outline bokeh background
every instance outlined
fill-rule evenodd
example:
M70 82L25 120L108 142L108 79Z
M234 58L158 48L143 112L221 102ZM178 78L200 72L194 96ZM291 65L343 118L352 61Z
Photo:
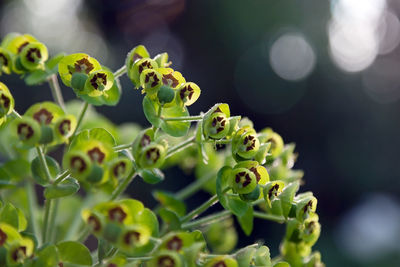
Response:
M327 266L400 266L400 170L399 166L400 130L400 20L400 0L307 0L303 1L285 0L206 0L196 1L174 0L89 0L0 0L0 36L13 31L30 33L49 46L51 52L86 52L115 70L123 64L127 52L137 44L146 44L152 55L167 50L175 68L183 73L188 80L198 83L202 90L201 98L190 109L192 115L206 110L215 103L223 101L231 105L232 113L251 117L258 130L268 126L282 135L286 142L295 142L300 155L296 167L304 170L306 183L302 190L312 190L318 198L318 208L323 229L321 237L315 248L321 251ZM132 121L148 126L141 109L141 97L125 76L122 80L123 96L117 108L102 107L98 110L117 123ZM51 99L47 86L28 88L16 77L1 76L1 80L12 88L19 110L23 111L35 101ZM249 238L240 233L241 246L263 238L274 254L278 252L279 243L284 231L283 226L256 220L256 230ZM131 187L134 196L142 200L149 206L154 205L149 186L136 180ZM180 176L178 171L172 170L173 176L158 186L171 189L181 188L191 179ZM208 197L201 195L188 200L192 208ZM73 98L73 93L63 86L63 93L67 99Z

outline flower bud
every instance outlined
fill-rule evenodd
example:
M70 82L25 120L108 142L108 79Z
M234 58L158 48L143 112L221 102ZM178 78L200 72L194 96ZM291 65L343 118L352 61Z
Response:
M46 125L41 125L41 138L40 136L39 144L50 144L54 139L53 129L50 126Z
M189 106L196 102L200 95L201 91L199 87L199 86L192 82L182 83L181 85L178 89L177 95L178 103L183 106Z
M309 214L315 213L317 205L317 199L313 196L309 196L299 200L296 204L296 218L300 221L302 221L306 219L311 215Z
M266 184L264 188L264 197L266 201L267 209L272 207L272 201L278 198L284 187L284 183L281 181L271 181Z
M157 99L159 104L165 107L169 107L166 105L170 103L174 100L175 96L175 90L173 90L170 86L162 85L159 89L157 95Z
M19 56L20 57L22 66L26 69L31 71L39 68L43 68L44 63L48 58L48 54L47 47L43 44L39 42L31 42L22 49Z
M71 86L72 88L78 90L76 91L81 92L84 90L87 79L88 81L88 76L86 73L76 72L72 74L71 81Z
M86 181L94 184L99 183L103 180L104 174L103 168L96 163L94 163L91 171L86 178Z
M23 147L32 147L38 144L39 140L41 137L41 132L40 125L33 119L29 117L25 116L21 117L23 118L17 118L17 119L13 121L13 132L15 132L18 137L19 141L22 143Z
M243 201L247 201L251 202L256 200L259 199L259 198L261 194L260 186L257 184L254 190L249 193L245 194L241 194L239 195L240 197Z
M166 154L166 150L165 147L159 144L155 143L151 143L142 150L141 155L139 161L139 165L143 168L159 168L164 162Z

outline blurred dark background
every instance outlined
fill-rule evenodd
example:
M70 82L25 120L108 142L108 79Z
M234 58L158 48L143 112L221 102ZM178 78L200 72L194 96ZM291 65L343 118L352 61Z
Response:
M191 115L206 110L216 102L229 103L233 114L251 117L259 131L268 125L281 134L286 142L295 142L300 155L296 167L305 171L305 184L301 190L312 190L318 199L318 211L323 229L320 239L315 248L321 251L327 266L400 266L400 171L399 167L400 129L400 47L400 2L395 0L325 0L294 1L290 0L208 0L196 1L174 0L93 0L89 1L75 0L1 0L0 5L0 36L13 31L30 33L49 46L50 52L86 52L114 70L124 64L126 54L134 45L145 44L152 54L167 51L175 69L181 71L187 80L196 82L202 89L202 96L190 109ZM141 109L141 97L139 91L135 91L126 76L122 79L123 97L117 108L104 107L97 109L116 123L132 121L148 126ZM42 101L51 97L46 85L26 89L16 76L2 76L1 80L8 85L16 99L17 109L23 111L35 101ZM284 227L256 220L256 230L250 238L240 233L240 244L244 245L259 239L264 239L273 252L277 254ZM180 188L191 180L187 178L179 178L180 173L173 173L174 179L167 180L159 187ZM131 186L145 188L141 195L133 195L149 205L154 205L148 186L137 181ZM192 207L208 197L204 195L189 201ZM63 93L67 99L73 98L73 92L64 87Z

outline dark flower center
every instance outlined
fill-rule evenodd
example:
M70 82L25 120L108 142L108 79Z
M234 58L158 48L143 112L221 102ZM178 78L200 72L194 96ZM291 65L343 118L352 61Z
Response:
M50 124L53 118L53 117L52 113L47 110L48 109L43 108L41 109L35 113L34 112L33 118L37 121L42 124Z

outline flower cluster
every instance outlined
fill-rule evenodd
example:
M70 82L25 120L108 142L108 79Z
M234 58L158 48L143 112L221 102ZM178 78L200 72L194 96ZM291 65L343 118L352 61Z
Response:
M22 116L15 109L14 99L6 85L0 82L0 153L7 159L0 167L0 190L4 203L0 201L0 266L22 266L43 267L66 266L96 266L119 267L137 266L160 267L288 267L300 267L323 266L320 254L312 249L319 237L321 228L316 210L317 200L312 192L299 192L303 171L292 169L297 158L294 144L285 144L281 136L270 128L257 131L250 119L232 115L228 103L218 103L205 112L191 117L188 108L199 98L201 91L197 84L187 81L179 71L173 69L166 52L152 57L143 45L136 46L128 54L124 65L114 72L89 55L82 53L49 57L46 46L28 34L8 34L2 42L0 49L0 73L18 73L29 86L48 82L55 100L33 104ZM125 73L136 89L142 88L144 114L151 126L144 129L132 123L117 126L96 111L89 105L117 105L122 92L119 80ZM135 177L140 176L146 184L156 184L164 179L164 170L177 164L187 173L193 172L198 179L178 192L152 191L158 203L153 210L146 208L140 201L130 198L119 199ZM233 218L247 236L252 233L255 218L264 219L286 224L286 232L280 247L280 255L272 259L268 247L261 244L255 244L235 250L238 237ZM188 213L185 199L203 189L211 194L209 199ZM82 107L75 101L64 103L58 80L58 75L66 87L70 88L82 102ZM97 253L91 252L83 242L92 234L98 241ZM198 217L218 201L224 210L202 217ZM36 194L43 192L44 206L37 202Z

